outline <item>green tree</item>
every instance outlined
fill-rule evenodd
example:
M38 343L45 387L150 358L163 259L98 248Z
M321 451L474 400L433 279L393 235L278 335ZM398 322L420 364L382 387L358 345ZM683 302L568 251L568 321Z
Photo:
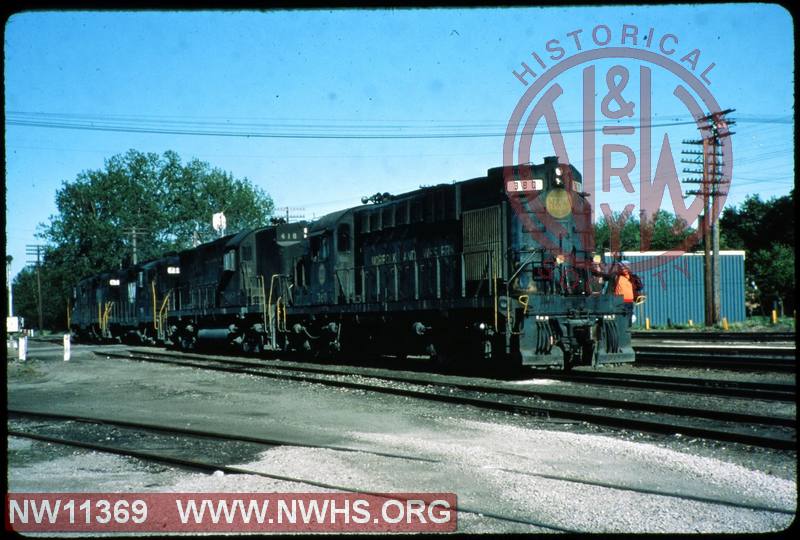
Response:
M693 236L695 232L684 219L664 210L658 210L651 219L643 218L640 227L640 242L639 249L643 251L651 250L658 251L678 250L689 251L696 249L698 237Z
M119 268L132 262L134 237L138 262L158 257L167 252L190 248L195 241L205 242L217 236L211 225L211 214L225 212L228 234L267 223L274 206L270 197L246 179L241 179L197 159L182 164L176 152L168 151L161 155L131 150L106 160L104 169L81 172L73 181L65 181L56 195L57 213L45 224L41 224L38 236L48 242L42 267L42 280L52 289L44 297L55 306L45 317L45 327L66 328L66 303L76 282L82 277ZM31 300L28 273L22 272L15 281L15 304L26 307Z
M595 242L599 249L614 251L666 251L676 249L690 250L696 247L697 243L692 236L694 231L683 219L664 210L658 210L649 220L645 215L641 221L633 217L624 220L622 213L614 213L611 219L604 219L595 224Z
M776 243L752 253L750 264L755 282L759 290L759 296L762 312L769 312L776 303L777 307L790 310L794 309L795 287L795 262L794 249L780 243Z
M725 209L720 220L721 242L725 248L746 250L747 255L745 259L745 273L748 284L753 283L757 286L757 300L761 305L763 313L768 313L775 302L789 312L795 308L796 285L794 269L794 251L795 247L794 228L794 199L792 190L789 195L762 201L759 195L748 196L740 206Z
M794 246L794 189L789 195L764 201L757 194L748 196L740 206L727 208L723 211L720 222L721 234L725 241L725 245L733 249L757 250L764 247L765 239L769 239L788 246Z
M41 330L38 326L38 302L37 279L35 267L26 267L17 274L12 285L13 291L14 311L16 316L24 317L26 328L34 328ZM43 264L40 269L41 273L42 311L44 327L48 329L61 330L66 328L66 296L63 297L63 301L57 301L62 294L57 284L50 279L49 267Z
M634 217L625 219L622 213L617 212L613 214L610 219L601 219L595 225L595 244L597 250L616 252L617 251L625 251L638 250L639 242L639 221Z

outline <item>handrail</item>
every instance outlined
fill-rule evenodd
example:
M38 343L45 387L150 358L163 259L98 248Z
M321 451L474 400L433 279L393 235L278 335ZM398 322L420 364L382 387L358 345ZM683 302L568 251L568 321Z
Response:
M156 307L157 305L157 298L155 286L155 279L151 281L152 300L153 304L153 324L154 332L158 333L158 325L156 313L157 311Z
M164 331L164 322L166 319L166 315L169 298L172 291L170 288L166 293L158 312L158 326L157 330Z
M272 302L272 296L275 277L276 278L280 277L280 274L273 274L271 278L269 296L267 305L269 314L269 327L271 331L273 326ZM277 305L276 308L277 310Z
M543 254L545 250L539 249L535 249L530 252L531 256L525 262L521 263L515 272L511 275L507 281L507 283L511 283L527 264L531 263L537 253Z
M113 301L106 302L100 323L101 333L105 334L108 328L109 321L114 303Z
M494 327L496 332L499 332L498 317L498 302L497 281L496 283L497 278L495 278L494 289Z
M262 311L264 322L264 326L265 330L270 329L267 323L268 313L267 315L268 306L264 306L263 303L266 299L265 280L263 275L258 275L258 284L260 288L261 294L260 298L262 303Z
M276 312L277 326L277 330L282 332L286 332L286 307L284 303L283 307L283 329L280 324L281 318L281 312L282 296L279 296L276 301Z

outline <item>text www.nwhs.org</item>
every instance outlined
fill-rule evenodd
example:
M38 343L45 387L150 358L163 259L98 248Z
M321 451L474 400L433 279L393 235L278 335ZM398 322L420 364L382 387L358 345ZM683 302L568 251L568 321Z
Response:
M213 532L280 531L329 532L451 532L457 529L456 495L452 493L398 493L379 495L340 493L140 493L136 494L108 493L15 493L6 496L6 529L24 532L85 532L90 531L123 532L139 531L184 532L198 531Z

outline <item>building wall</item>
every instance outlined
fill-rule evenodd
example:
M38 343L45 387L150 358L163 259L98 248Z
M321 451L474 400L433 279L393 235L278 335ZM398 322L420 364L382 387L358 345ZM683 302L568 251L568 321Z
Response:
M703 276L704 260L703 254L688 253L672 258L664 256L663 252L623 252L622 258L631 262L633 271L643 279L647 301L635 307L634 313L637 319L633 326L644 327L645 318L649 317L651 325L665 326L670 323L685 325L690 319L696 325L704 325L704 280ZM730 322L744 321L746 315L745 306L745 298L744 251L721 251L721 289L720 293L721 305L720 315ZM606 262L612 261L610 254L606 253Z

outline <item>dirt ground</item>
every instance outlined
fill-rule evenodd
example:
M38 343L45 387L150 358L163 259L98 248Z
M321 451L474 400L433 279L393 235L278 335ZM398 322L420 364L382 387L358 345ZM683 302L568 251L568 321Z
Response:
M322 490L301 481L322 482L348 489L388 492L455 492L459 499L459 532L469 533L578 531L587 532L731 533L777 531L790 526L797 508L795 454L739 449L734 460L722 446L690 444L677 438L637 437L607 430L400 397L185 368L123 361L92 354L93 346L73 345L73 359L64 363L59 345L32 342L28 362L15 361L15 350L7 349L7 408L130 420L307 443L430 458L436 463L354 452L285 445L263 448L232 446L221 453L219 447L198 445L177 450L202 458L300 480L290 483L253 475L202 474L128 458L13 437L8 438L8 484L10 492L92 491L135 492L303 492ZM141 446L165 447L164 441L142 441Z

